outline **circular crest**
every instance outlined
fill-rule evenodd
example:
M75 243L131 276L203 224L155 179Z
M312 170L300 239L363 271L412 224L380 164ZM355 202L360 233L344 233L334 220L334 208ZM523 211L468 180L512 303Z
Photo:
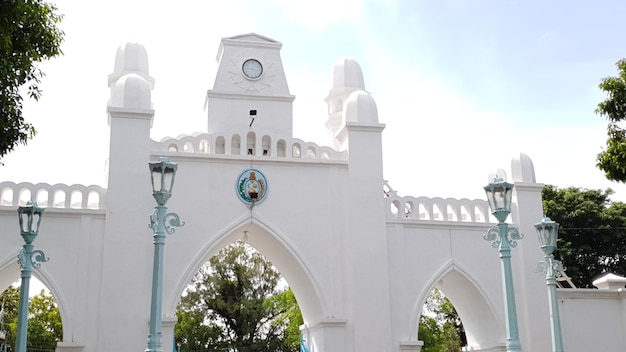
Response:
M251 205L261 203L265 198L267 194L268 188L267 180L266 179L262 172L256 169L251 168L243 171L238 177L236 185L236 191L240 200L246 204Z

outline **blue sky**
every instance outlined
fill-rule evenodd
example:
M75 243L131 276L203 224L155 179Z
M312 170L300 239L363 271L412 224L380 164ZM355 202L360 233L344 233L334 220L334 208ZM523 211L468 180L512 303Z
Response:
M37 138L4 158L6 165L0 168L0 180L105 185L104 168L108 152L106 105L109 95L107 76L112 72L116 48L128 41L141 42L148 51L151 74L156 80L153 98L156 114L151 135L155 139L206 130L206 118L203 106L206 90L212 87L220 38L254 31L283 43L282 56L291 93L297 96L294 105L294 136L326 146L331 144L323 126L327 118L324 99L330 89L334 61L346 55L355 59L362 65L366 88L378 103L379 121L388 125L383 134L385 177L401 195L484 198L482 188L487 182L487 175L497 168L510 169L510 159L520 152L528 154L534 162L538 182L590 188L612 188L617 192L613 199L626 200L626 187L607 181L595 167L595 156L604 146L606 121L592 112L605 95L596 88L601 78L616 74L614 63L626 55L625 22L626 4L618 0L589 2L579 1L347 0L300 2L285 0L249 1L192 1L164 2L111 0L107 2L59 0L55 2L65 17L61 27L66 31L65 55L44 64L43 99L26 103L26 118L40 130Z

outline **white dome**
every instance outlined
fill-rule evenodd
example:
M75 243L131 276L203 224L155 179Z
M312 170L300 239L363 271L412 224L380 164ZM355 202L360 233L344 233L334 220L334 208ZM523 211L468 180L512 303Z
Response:
M143 78L135 74L127 74L118 79L113 88L110 107L120 108L141 109L148 110L152 109L151 98L151 84Z
M129 72L142 73L149 74L149 70L147 52L143 45L136 43L128 43L122 48L121 46L117 49L114 72L116 74L121 74Z
M518 157L513 158L511 163L511 167L513 179L514 182L530 182L535 183L536 181L534 167L533 163L529 156L521 152Z
M333 89L350 88L365 90L363 75L360 65L355 60L348 58L341 58L335 64L333 74Z
M153 88L154 84L154 79L149 74L149 69L147 51L143 45L136 43L127 43L124 47L120 46L117 50L114 68L114 72L109 77L109 86L114 85L116 80L127 74L132 73L136 74L148 81Z
M376 103L373 97L368 93L362 90L357 90L350 94L350 95L346 101L344 107L345 121L368 123L378 123L378 115Z

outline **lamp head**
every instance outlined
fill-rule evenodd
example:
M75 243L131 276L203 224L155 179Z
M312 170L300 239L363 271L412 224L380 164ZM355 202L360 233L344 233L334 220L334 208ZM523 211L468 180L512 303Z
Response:
M484 187L492 214L502 223L507 218L511 211L512 190L514 185L505 181L497 175L490 184Z
M559 224L553 221L548 217L544 217L541 222L534 225L537 231L540 247L546 255L552 254L556 247L558 232Z
M28 201L26 205L18 207L19 227L20 225L21 234L27 244L31 244L37 236L44 208L39 207L35 201Z
M165 205L171 196L172 194L172 190L178 165L176 163L172 163L168 157L161 157L159 161L149 163L150 173L151 171L152 182L153 196L159 205Z

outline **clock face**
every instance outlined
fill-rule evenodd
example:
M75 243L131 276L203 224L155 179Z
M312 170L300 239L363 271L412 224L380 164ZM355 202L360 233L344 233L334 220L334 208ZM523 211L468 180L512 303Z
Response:
M256 79L260 77L263 71L263 68L261 64L258 60L254 59L248 59L243 63L242 68L244 75L248 78L252 79Z

